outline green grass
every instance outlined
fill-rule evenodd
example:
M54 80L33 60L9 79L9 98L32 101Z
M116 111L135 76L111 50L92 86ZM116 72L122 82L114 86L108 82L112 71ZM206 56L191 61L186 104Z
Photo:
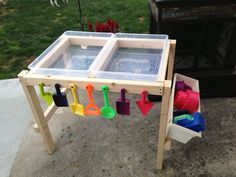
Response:
M16 77L19 72L23 69L27 69L27 66L59 36L66 30L81 30L81 27L79 23L79 16L77 0L69 0L69 3L62 3L62 1L58 0L61 7L51 7L49 0L8 0L5 6L0 4L0 79ZM87 21L91 20L94 25L96 21L100 22L104 22L109 18L118 21L121 32L140 33L148 33L148 14L147 1L141 0L111 0L113 1L105 0L95 0L91 1L87 0L81 0L82 11L83 13L85 25L85 30L87 30Z

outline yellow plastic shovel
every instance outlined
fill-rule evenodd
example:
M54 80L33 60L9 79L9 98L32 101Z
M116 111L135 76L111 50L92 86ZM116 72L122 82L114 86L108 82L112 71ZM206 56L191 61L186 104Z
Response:
M71 103L70 107L71 107L73 113L81 116L84 116L84 106L81 104L79 104L79 101L77 93L77 88L75 84L70 84L70 89L71 87L72 96L74 101L75 102Z

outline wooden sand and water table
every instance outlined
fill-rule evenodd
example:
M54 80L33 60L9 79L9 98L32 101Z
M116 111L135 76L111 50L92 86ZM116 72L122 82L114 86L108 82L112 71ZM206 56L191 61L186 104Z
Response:
M196 136L201 137L201 132L197 132L176 124L172 123L173 103L175 84L176 80L183 80L196 91L199 91L198 81L178 74L174 78L174 82L172 82L176 41L168 39L167 35L134 34L122 33L113 34L111 33L99 33L72 31L68 31L64 33L36 59L29 66L29 70L23 70L18 76L28 100L36 122L34 126L35 130L40 133L47 147L49 154L53 153L56 148L49 129L48 123L58 107L69 107L74 114L85 117L88 115L99 116L112 120L118 114L130 116L130 102L132 101L125 97L125 93L129 93L140 94L140 99L136 101L137 107L145 117L151 109L155 109L154 105L146 99L147 94L160 95L162 98L157 150L157 168L162 169L164 154L165 150L170 150L171 146L171 138L186 144L192 138ZM94 103L92 94L93 90L101 91L104 97L104 107L98 108ZM88 97L89 104L85 105L81 104L76 90L86 89ZM121 96L116 100L116 108L111 107L109 103L109 95L113 92L120 92ZM49 106L44 112L35 90L35 86L39 87L41 99ZM45 92L43 87L55 87L56 93ZM72 94L73 102L69 103L66 96L69 90ZM198 109L200 112L200 103Z

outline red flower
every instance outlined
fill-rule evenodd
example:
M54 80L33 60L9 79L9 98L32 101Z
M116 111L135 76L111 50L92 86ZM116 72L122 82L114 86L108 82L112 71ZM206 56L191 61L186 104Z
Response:
M108 19L106 23L102 23L96 22L96 32L110 32L114 33L119 32L119 27L117 22L113 20L109 19ZM88 27L89 31L95 31L93 30L93 26L90 20L88 23Z
M100 25L97 21L96 24L96 32L100 32Z
M89 31L93 32L93 26L90 20L88 23L88 27Z
M106 27L104 23L101 23L100 26L100 31L102 32L106 32Z
M111 32L111 28L110 28L109 24L105 23L107 24L104 24L105 30L105 32Z
M113 21L110 19L108 19L107 22L108 25L111 26L112 26Z
M112 20L108 19L110 20L107 20L107 23L110 27L110 32L111 32L115 33L119 31L118 27L119 29L118 24L116 21Z

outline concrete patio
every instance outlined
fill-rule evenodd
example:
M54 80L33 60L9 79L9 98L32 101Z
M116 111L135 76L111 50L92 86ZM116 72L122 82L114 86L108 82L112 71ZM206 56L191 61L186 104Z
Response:
M0 132L1 136L0 141L0 176L5 177L9 176L10 170L13 163L21 142L28 128L30 120L31 114L26 98L25 99L23 91L21 88L18 79L10 79L8 80L1 80L0 83L0 114L1 112L0 121Z
M1 111L0 128L2 135L0 142L0 177L6 177L10 174L11 177L52 177L56 176L85 177L102 177L106 176L117 177L127 177L182 176L216 177L217 176L236 176L235 168L236 164L236 98L212 99L205 99L201 100L202 112L206 119L206 130L203 134L202 139L198 138L193 139L187 144L183 144L173 141L171 149L165 156L164 167L162 171L155 170L157 143L157 137L160 109L160 104L156 102L155 107L145 119L142 118L133 101L140 97L137 95L127 95L132 101L131 111L132 117L127 117L117 116L115 120L111 121L98 117L81 118L73 115L69 109L63 108L59 108L50 122L50 127L57 149L53 155L48 155L40 134L36 134L32 128L33 120L30 121L31 114L21 89L17 80L6 80L0 82L1 87ZM119 94L112 94L110 103L114 103ZM101 94L97 91L94 96L98 100L102 100ZM86 102L85 94L83 91L81 102ZM97 105L102 105L102 102L97 101Z

